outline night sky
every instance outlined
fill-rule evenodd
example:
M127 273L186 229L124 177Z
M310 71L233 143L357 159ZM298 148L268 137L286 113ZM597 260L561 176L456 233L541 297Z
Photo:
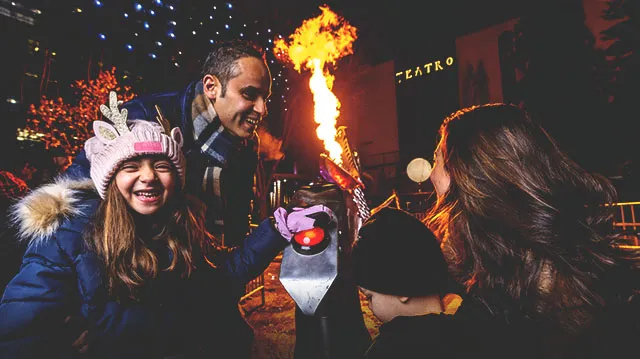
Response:
M566 20L574 16L558 12L560 2L549 0L537 1L515 0L453 0L433 2L421 2L402 0L374 2L365 0L335 1L280 0L232 0L235 27L240 17L256 30L272 29L274 34L290 35L305 19L315 17L320 13L319 6L325 4L359 30L354 47L355 55L362 64L375 65L394 60L398 68L455 50L456 38L523 15L536 13L538 23L546 27L545 18L553 19L556 33L552 34L556 42L547 49L540 45L537 51L550 58L552 68L563 55L564 44L575 39L565 38L578 23ZM149 60L149 48L153 47L154 41L143 40L136 50L144 46L148 47L133 57L125 51L124 45L132 35L120 26L112 27L123 31L110 33L106 43L96 39L100 25L115 24L122 20L122 11L108 12L108 8L131 8L135 2L128 0L102 0L105 11L97 11L94 0L71 0L63 2L51 0L25 0L19 3L43 9L49 16L28 32L36 33L45 46L50 45L58 49L59 54L51 66L52 79L59 79L59 85L51 84L50 88L62 95L69 95L68 82L91 75L86 63L110 65L117 64L119 70L127 70L144 77L144 81L132 84L137 93L178 89L197 75L207 47L206 39L190 40L180 36L190 53L179 60L180 67L173 67L173 60L165 61L171 56L170 40L164 39L164 62ZM547 89L554 90L558 101L554 105L568 107L564 116L551 116L549 127L569 140L581 140L576 145L591 150L582 156L589 164L612 164L608 169L613 174L625 158L618 158L621 151L630 151L629 147L619 146L618 135L633 132L622 129L629 125L623 121L617 124L620 130L603 135L602 126L592 126L585 138L575 135L571 130L578 124L586 123L587 118L574 118L572 108L582 108L583 114L589 116L592 112L582 105L586 101L577 95L567 99L565 93L570 95L578 82L559 78L567 73L563 69L574 70L570 58L557 73L558 84L553 76L545 79L535 91L544 94ZM418 94L432 94L440 85L453 87L440 92L456 92L455 79L445 79L440 83L423 87L411 84L398 93L398 107L399 127L405 126L405 142L418 142L421 138L412 138L411 133L434 133L442 115L456 107L455 98L445 105L423 113L402 103L417 102L411 99ZM15 64L4 69L8 85L3 87L3 94L13 95L14 89L21 89L19 67L35 73L42 72L42 64L37 61L27 65L22 42L32 34L9 34L5 30L3 40L7 40L18 49L9 59ZM166 4L175 3L182 7L181 26L190 20L183 16L200 16L215 4L224 7L226 1L180 0L164 0ZM427 157L434 138L427 138L429 146L402 148L405 162L417 154ZM84 19L78 22L69 21L77 18L68 10L75 5L85 7ZM278 80L286 75L281 65L273 63L272 72ZM285 84L274 84L275 95L286 97ZM422 123L418 131L412 122L414 118L430 118L433 123ZM540 113L554 115L553 107L549 104L539 109ZM272 115L282 110L286 105L274 101ZM151 8L155 1L139 0L144 7ZM583 0L566 0L561 4L579 3ZM202 33L211 34L215 31L203 28ZM445 103L433 96L434 103ZM608 156L617 158L602 159L596 156ZM584 78L576 71L575 79ZM263 40L266 33L262 32L259 37ZM187 5L193 10L183 11ZM616 152L605 150L614 147Z

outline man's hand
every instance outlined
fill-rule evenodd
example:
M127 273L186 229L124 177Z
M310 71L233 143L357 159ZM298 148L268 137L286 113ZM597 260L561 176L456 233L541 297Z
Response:
M317 205L306 208L295 207L289 214L284 208L280 207L274 211L274 217L276 225L276 228L284 238L290 241L294 234L306 230L313 228L320 216L328 216L329 218L333 217L333 212L327 207L323 205Z

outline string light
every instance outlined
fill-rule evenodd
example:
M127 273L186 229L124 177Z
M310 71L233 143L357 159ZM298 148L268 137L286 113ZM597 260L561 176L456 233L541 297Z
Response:
M111 16L123 16L124 25L119 23L117 28L108 28L98 34L99 40L106 40L110 32L117 31L119 35L123 30L130 29L131 38L136 38L135 42L125 38L120 40L113 36L109 36L109 42L112 46L114 41L122 41L119 45L127 53L140 53L155 61L165 61L177 71L183 71L176 58L184 52L177 49L182 47L182 41L187 42L189 47L207 47L234 37L245 38L255 42L264 47L273 75L272 90L283 96L290 89L284 85L287 81L275 59L276 55L270 50L276 36L282 39L282 35L273 34L273 29L265 25L264 21L246 21L242 14L236 12L231 1L207 5L208 12L201 11L202 5L191 6L191 2L182 9L173 5L179 2L186 4L187 0L153 0L147 3L139 0L124 8L103 0L91 0L95 3L94 11L101 13L100 17ZM276 96L274 101L282 104L286 102L284 97ZM145 31L141 33L132 31L141 25ZM212 34L213 36L199 36L198 32ZM192 37L179 36L190 31ZM142 76L128 76L140 80ZM81 8L75 8L76 13L82 12ZM225 18L226 22L214 21ZM162 34L169 39L163 41ZM218 4L223 6L218 10Z

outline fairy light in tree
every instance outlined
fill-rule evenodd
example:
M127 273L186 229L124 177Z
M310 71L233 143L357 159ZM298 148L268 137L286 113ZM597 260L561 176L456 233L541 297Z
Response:
M135 96L129 86L120 86L115 74L116 70L114 66L110 71L101 71L95 79L87 81L83 80L75 81L71 86L75 91L77 98L76 105L71 105L65 102L62 98L52 99L42 96L39 105L31 104L27 112L26 127L18 131L18 140L35 140L44 142L45 148L56 147L61 147L73 155L77 154L89 137L91 131L90 124L101 117L98 110L100 104L105 103L107 94L112 90L121 94L124 101L130 100Z

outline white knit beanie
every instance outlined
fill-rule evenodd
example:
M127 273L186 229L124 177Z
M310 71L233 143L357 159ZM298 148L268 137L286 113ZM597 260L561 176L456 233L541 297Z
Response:
M127 121L127 109L119 112L116 93L110 92L110 109L101 104L100 110L114 124L112 125L104 121L94 121L93 129L96 136L86 140L84 149L90 164L90 174L99 195L104 199L106 190L110 181L115 173L123 162L132 158L144 155L165 155L175 165L183 187L185 182L185 158L182 151L183 139L180 128L173 128L168 136L169 128L168 122L160 115L158 123L142 120Z

